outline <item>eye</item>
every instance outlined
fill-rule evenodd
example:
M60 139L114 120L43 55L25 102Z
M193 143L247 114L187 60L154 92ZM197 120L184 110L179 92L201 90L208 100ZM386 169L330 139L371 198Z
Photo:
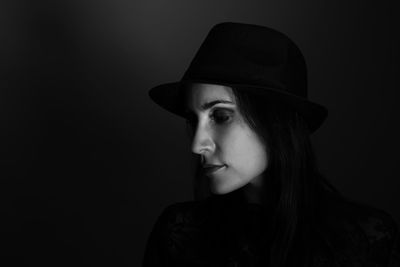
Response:
M231 119L232 115L232 111L224 109L217 109L213 111L211 115L212 120L216 122L214 123L221 124L226 123Z

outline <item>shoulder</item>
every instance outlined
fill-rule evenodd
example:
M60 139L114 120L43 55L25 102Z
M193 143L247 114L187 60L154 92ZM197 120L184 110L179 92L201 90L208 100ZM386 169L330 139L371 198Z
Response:
M197 232L196 227L188 227L196 221L196 215L200 203L193 201L177 203L166 206L158 217L148 238L143 260L143 266L174 266L177 258L182 254L183 248L186 248L185 240L187 236Z
M160 220L168 227L178 224L184 225L185 224L200 223L207 215L209 205L208 201L186 201L184 202L179 202L171 204L165 207L160 216L158 220Z
M360 205L353 204L356 208L351 207L349 211L355 210L351 218L355 225L360 227L360 231L365 236L367 247L367 259L372 263L376 264L376 266L387 266L392 264L400 267L399 234L399 230L397 224L390 214L380 209L374 207L358 204Z
M346 260L366 262L372 266L390 266L389 263L399 264L399 231L398 226L390 214L380 209L371 206L342 199L331 199L326 210L330 210L325 219L331 233L330 240L331 240L335 251Z
M341 226L348 227L349 229L358 230L364 235L369 244L373 244L379 241L393 239L398 233L398 227L395 221L390 214L381 209L376 208L369 205L346 200L331 202L329 209L331 212L328 218L334 222Z
M160 216L158 220L161 220L168 225L179 224L201 224L210 219L214 219L227 207L226 202L223 201L223 198L213 196L202 200L192 201L184 201L171 204L165 207Z
M205 259L202 255L208 255L205 251L211 247L210 239L208 235L214 232L213 215L215 208L208 199L201 201L189 201L176 203L166 206L157 220L150 236L145 255L145 262L152 262L155 255L164 262L169 262L171 266L181 264L183 267L186 263L201 262Z

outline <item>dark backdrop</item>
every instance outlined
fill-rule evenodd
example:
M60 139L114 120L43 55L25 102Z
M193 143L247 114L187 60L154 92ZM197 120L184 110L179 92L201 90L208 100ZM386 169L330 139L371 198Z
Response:
M0 190L1 264L54 266L140 266L147 237L157 217L165 206L174 202L192 200L190 154L182 120L165 112L151 102L147 96L148 89L158 84L179 79L211 26L221 21L234 21L266 25L284 32L294 39L304 53L309 67L310 99L329 107L329 118L313 138L322 171L339 189L352 198L386 210L399 222L399 125L398 84L394 77L398 74L398 30L387 1L369 5L358 1L218 1L207 0L199 1L123 1L88 0L60 1L2 1L0 8L0 126L1 185Z

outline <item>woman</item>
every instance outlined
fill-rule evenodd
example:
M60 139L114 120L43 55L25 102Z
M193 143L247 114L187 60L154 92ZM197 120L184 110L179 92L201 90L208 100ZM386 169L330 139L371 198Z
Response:
M321 125L327 115L325 107L307 100L307 77L305 61L298 47L284 34L262 26L236 23L221 23L212 29L203 43L181 81L157 86L150 91L151 98L162 107L186 119L192 144L192 152L198 156L198 166L195 177L195 201L179 203L167 207L157 221L149 238L143 262L145 266L399 266L398 229L392 218L382 211L348 201L337 192L318 172L309 136Z

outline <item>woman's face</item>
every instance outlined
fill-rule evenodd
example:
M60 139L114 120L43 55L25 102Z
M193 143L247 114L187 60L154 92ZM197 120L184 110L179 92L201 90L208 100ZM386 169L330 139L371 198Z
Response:
M229 87L211 84L203 84L198 83L190 85L186 101L187 117L192 130L192 152L201 155L204 173L210 178L210 190L216 194L223 194L231 192L248 184L259 187L262 182L262 174L266 170L268 162L267 150L266 147L259 137L248 125L239 111L232 89Z

